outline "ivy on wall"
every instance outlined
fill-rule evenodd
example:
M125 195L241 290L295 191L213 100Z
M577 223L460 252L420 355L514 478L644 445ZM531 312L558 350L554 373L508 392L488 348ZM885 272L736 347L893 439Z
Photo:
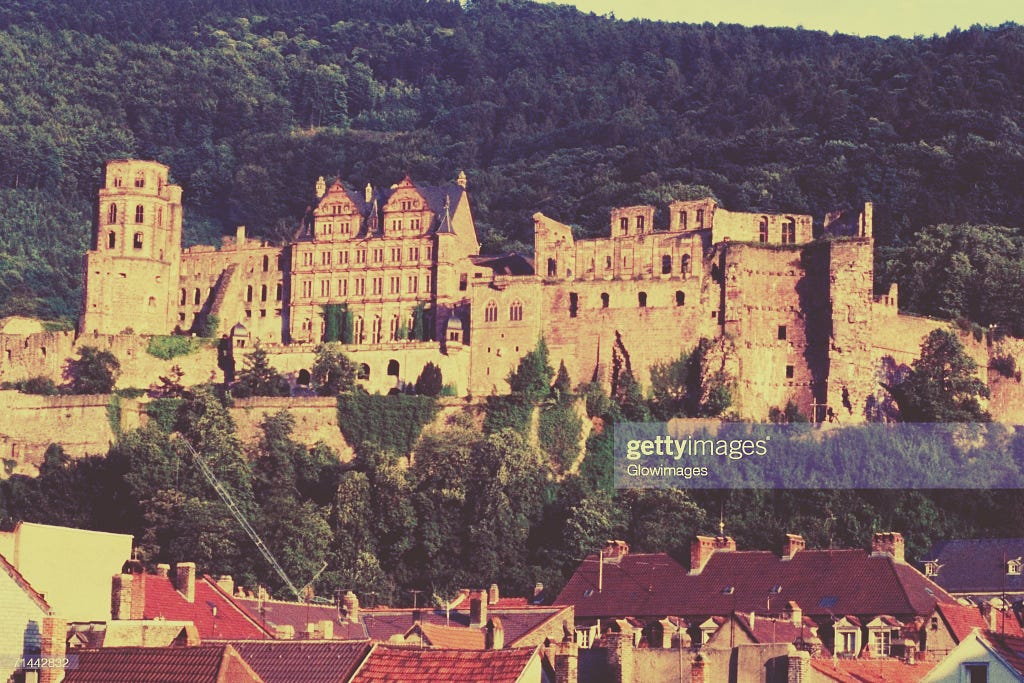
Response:
M438 409L436 398L423 396L366 394L358 392L338 396L338 422L342 433L361 458L375 451L389 451L401 455L410 454L423 428L434 419Z

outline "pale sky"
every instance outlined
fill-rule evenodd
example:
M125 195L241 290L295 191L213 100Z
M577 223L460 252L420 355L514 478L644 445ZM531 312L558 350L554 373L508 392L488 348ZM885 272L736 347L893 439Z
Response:
M954 27L965 29L975 24L996 26L1010 20L1024 25L1024 0L934 0L861 0L854 2L845 0L632 0L559 0L558 4L572 4L584 11L604 15L612 12L617 19L644 18L677 22L700 23L734 23L750 26L801 26L805 28L858 35L901 36L944 34Z

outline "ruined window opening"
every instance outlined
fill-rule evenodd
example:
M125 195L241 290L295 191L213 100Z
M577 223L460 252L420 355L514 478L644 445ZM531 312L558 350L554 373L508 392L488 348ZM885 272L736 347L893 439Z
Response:
M516 301L511 304L510 309L510 321L521 321L523 318L523 305L520 301Z
M608 308L609 306L610 298L608 293L601 293L600 297L602 304L602 308Z
M392 359L388 361L387 371L386 375L397 377L399 376L400 365L397 360Z
M246 296L246 302L252 302L253 296L253 288L250 284L248 287L247 285Z
M282 283L281 285L280 283L276 285L276 301L281 301L282 299Z
M687 211L679 211L680 224L680 228L684 231L687 227Z
M297 383L301 386L309 386L311 379L311 375L308 369L300 369L297 379Z
M687 254L682 256L681 261L681 272L684 277L686 277L690 275L692 267L691 266L691 256Z
M790 244L795 243L795 222L793 218L788 218L783 222L782 229L782 238L781 240L783 244Z
M108 233L108 248L113 249L116 247L116 234L113 230Z
M620 227L623 235L628 235L628 225L629 221L628 217L621 217L620 220Z
M769 234L768 221L767 217L761 217L759 223L759 241L762 243L767 243L769 240Z
M786 325L778 325L778 332L777 336L778 340L787 340L787 329Z
M376 344L381 343L382 335L382 322L380 316L375 316L372 324L371 333L372 336L371 343Z
M194 289L194 305L199 305L201 302L201 292L199 288Z
M268 255L264 255L262 259L262 268L263 272L268 272L269 268L269 257Z
M638 233L643 233L645 226L645 216L636 216L636 222Z
M612 257L610 256L606 256L605 265L606 263L605 268L607 269L611 269L612 267Z
M118 213L117 204L110 204L108 212L108 224L113 224L117 222Z
M575 318L578 314L578 293L569 293L569 312L570 318Z
M468 284L468 275L464 273L460 274L459 287L459 291L466 291Z
M676 291L675 298L676 306L679 307L683 306L685 303L685 293L682 291Z
M787 379L793 379L794 377L795 370L793 365L786 365L785 371Z
M696 212L696 227L701 230L704 226L704 209L698 209Z
M357 373L357 380L369 380L370 376L370 368L368 364L362 363L364 364L360 364Z
M640 308L645 308L647 305L647 292L638 292L638 304Z
M670 274L672 271L672 256L667 254L662 256L662 274Z
M547 261L547 277L555 277L557 274L557 261L550 257Z
M185 305L187 300L187 293L186 289L182 288L180 294L180 298L179 305Z
M267 302L267 297L268 293L266 285L262 285L261 288L261 301L265 302L266 300Z

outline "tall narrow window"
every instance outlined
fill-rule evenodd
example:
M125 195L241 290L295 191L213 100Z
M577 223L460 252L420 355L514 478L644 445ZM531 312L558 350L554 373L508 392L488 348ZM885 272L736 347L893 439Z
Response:
M644 309L647 305L647 296L646 292L638 292L638 306Z
M199 305L201 302L201 292L199 288L194 289L194 298L193 296L194 305Z
M623 235L628 234L628 229L629 221L628 217L622 217L620 220L620 227Z
M372 325L372 338L371 343L376 344L381 343L382 335L382 322L380 316L375 316Z
M682 291L676 291L675 296L675 302L677 307L682 307L685 303L685 293Z
M268 293L268 289L266 285L262 285L261 288L261 301L265 302L267 299Z
M762 243L767 243L769 240L768 217L761 217L759 221L759 241Z
M687 211L679 211L680 225L680 230L687 230Z
M108 248L113 250L116 246L116 233L113 231L108 231Z
M134 186L137 188L145 188L145 176L143 172L140 172L135 175Z
M557 261L550 257L547 261L547 277L555 277L557 274Z
M251 303L253 299L253 286L249 285L246 290L246 301L247 303Z
M108 211L108 224L114 224L117 222L118 214L118 209L116 204L110 204Z
M460 274L459 287L459 291L466 291L468 284L468 275L464 273Z
M691 273L692 267L692 261L691 256L687 254L682 256L681 261L681 272L684 277L688 277Z
M493 301L489 301L485 308L485 322L494 322L497 320L498 310L497 304Z
M263 272L268 272L269 268L269 256L265 254L262 258L262 268Z
M142 249L143 245L143 234L140 232L135 232L133 236L133 249Z
M609 308L610 298L608 293L601 293L600 297L602 304L602 308Z
M283 286L280 282L276 286L276 290L275 297L276 301L281 301L283 293Z
M662 256L662 274L670 274L672 271L672 256L667 254Z
M783 222L782 229L782 244L791 244L795 243L796 232L795 229L795 222L792 218L788 218Z
M637 216L636 221L637 229L638 233L642 233L645 228L645 216Z
M571 318L577 317L578 313L578 306L579 302L577 293L569 293L569 314Z
M187 300L187 292L185 288L182 288L180 292L180 298L179 305L185 305Z
M510 309L510 321L521 321L523 317L523 305L520 301L516 301L511 304Z
M696 228L700 229L704 228L704 209L698 209L696 212Z
M140 204L136 206L135 211L135 223L140 224L144 222L144 206Z

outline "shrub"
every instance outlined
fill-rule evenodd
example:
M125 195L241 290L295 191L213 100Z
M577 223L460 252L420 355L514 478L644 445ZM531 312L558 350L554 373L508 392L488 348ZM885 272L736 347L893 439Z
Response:
M189 355L198 349L200 345L199 340L192 337L177 335L158 335L150 338L147 347L147 353L159 359L168 360L180 356Z
M15 383L14 388L26 394L45 395L57 395L59 390L55 382L50 378L43 376L38 376Z
M84 346L79 349L79 358L69 361L67 371L70 382L69 389L72 394L106 394L112 391L120 371L120 363L110 351L103 350L90 346Z

